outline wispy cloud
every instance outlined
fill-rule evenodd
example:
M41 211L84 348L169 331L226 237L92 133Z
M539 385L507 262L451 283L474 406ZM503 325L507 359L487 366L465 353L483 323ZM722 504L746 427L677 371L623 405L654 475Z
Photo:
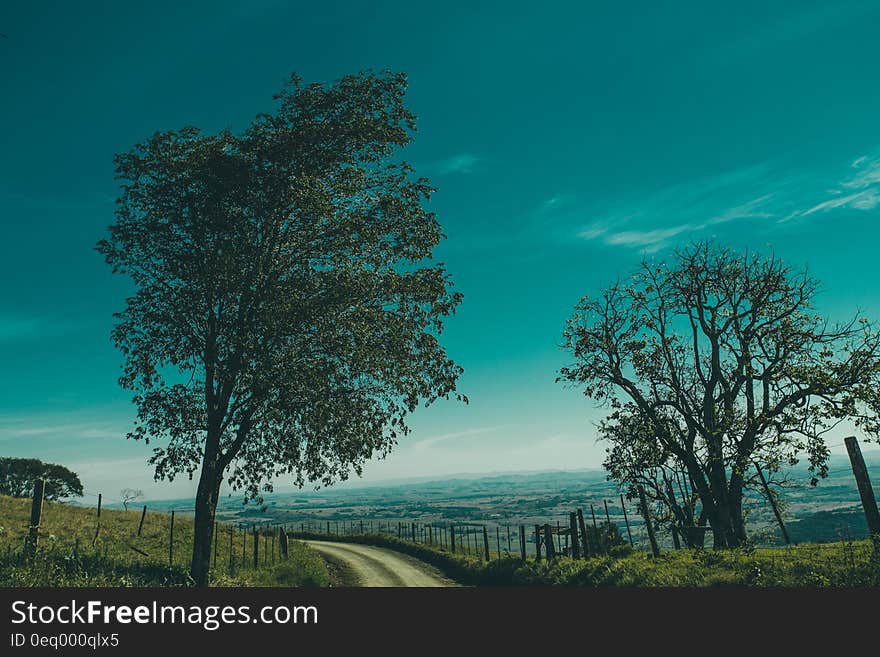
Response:
M796 208L785 217L785 221L840 209L845 209L865 211L880 207L880 156L873 154L859 156L849 164L849 172L838 179L833 187L825 193L826 198L817 200L803 208Z
M477 436L496 432L506 427L503 424L497 426L493 426L476 428L433 436L420 440L412 444L412 449L418 451L424 451L434 449L444 444L457 442L463 439L468 439Z
M585 211L581 208L581 224L576 233L580 239L590 241L597 240L607 245L634 248L649 252L657 251L678 238L732 222L750 219L769 219L772 215L770 209L775 194L771 190L773 177L766 166L760 165L675 185L648 193L604 202L602 206ZM589 222L583 223L584 214L593 216Z
M465 152L446 158L427 163L423 167L424 170L435 175L466 174L471 174L475 172L485 163L484 159L474 154Z
M575 233L583 241L599 241L610 246L636 248L646 252L655 252L681 239L719 229L722 225L746 220L759 221L761 228L771 229L796 220L804 220L835 211L868 211L880 208L880 154L866 154L856 158L844 166L823 170L799 170L790 165L767 163L702 179L689 181L649 193L606 201L602 207L580 208L581 216L591 218L577 227Z
M40 416L29 417L25 416L11 417L0 417L0 441L9 441L39 438L61 438L72 440L82 439L86 440L117 439L125 436L127 431L124 426L98 421L67 422L61 421L47 422L45 418Z

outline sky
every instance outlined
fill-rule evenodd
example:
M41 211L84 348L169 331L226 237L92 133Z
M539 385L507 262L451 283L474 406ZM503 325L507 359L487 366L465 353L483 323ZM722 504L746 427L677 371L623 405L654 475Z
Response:
M605 453L594 427L605 411L554 378L569 357L560 348L563 325L579 298L632 271L643 256L663 253L692 239L713 238L739 249L770 250L823 281L818 308L833 318L850 316L857 306L877 318L880 219L880 41L876 37L880 6L877 2L514 2L172 2L5 2L0 9L0 148L0 455L38 457L77 470L89 495L138 486L151 498L189 496L193 482L154 483L147 461L151 447L123 439L134 415L129 394L117 387L121 358L109 341L113 312L122 309L128 284L112 274L93 247L112 221L116 195L112 158L156 131L195 125L208 132L244 129L256 114L274 109L272 97L294 70L306 80L327 82L368 67L408 73L407 104L418 117L418 136L403 156L439 188L431 204L449 238L436 250L465 299L443 336L449 354L466 369L459 386L471 403L440 402L412 416L413 431L386 460L366 464L365 481L465 473L599 467Z

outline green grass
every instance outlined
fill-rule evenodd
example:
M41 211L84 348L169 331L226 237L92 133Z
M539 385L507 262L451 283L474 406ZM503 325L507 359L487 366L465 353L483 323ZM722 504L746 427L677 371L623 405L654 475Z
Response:
M632 550L628 545L612 548L613 555L581 560L564 557L536 562L531 554L525 563L518 557L506 556L485 561L474 555L453 554L438 548L377 534L352 535L339 538L315 534L295 534L301 538L332 539L387 547L413 556L435 566L448 576L464 584L498 586L592 586L681 587L745 586L754 587L851 587L880 586L880 565L872 559L873 550L870 541L801 545L792 547L727 550L684 550L664 552L657 560L646 553Z
M35 559L24 559L23 548L30 517L31 500L0 496L0 586L186 586L191 584L188 573L193 537L192 517L176 515L174 523L173 560L169 565L170 514L147 512L141 535L136 535L142 509L128 511L103 509L100 520L100 532L96 533L98 522L96 509L73 506L57 502L44 502L38 551ZM253 536L248 534L244 549L247 558L243 560L242 533L230 525L218 524L216 565L211 571L211 585L219 586L329 586L331 579L326 565L317 553L298 541L290 541L288 561L281 561L279 547L276 542L274 562L271 556L271 540L268 551L264 550L264 540L260 544L260 568L253 570ZM230 573L230 531L233 539L233 568Z

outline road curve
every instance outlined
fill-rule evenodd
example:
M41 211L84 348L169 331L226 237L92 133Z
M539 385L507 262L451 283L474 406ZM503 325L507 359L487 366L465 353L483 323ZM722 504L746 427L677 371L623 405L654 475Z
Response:
M454 582L444 577L432 567L411 557L389 549L368 545L312 540L306 540L305 543L320 553L334 559L345 562L355 573L360 586L369 587L441 587L456 586Z

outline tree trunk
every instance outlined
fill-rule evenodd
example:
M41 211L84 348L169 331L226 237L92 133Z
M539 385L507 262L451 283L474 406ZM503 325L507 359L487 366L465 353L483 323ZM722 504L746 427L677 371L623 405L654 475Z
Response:
M195 585L199 587L208 587L215 514L222 477L222 473L219 469L215 450L211 450L210 461L207 451L203 463L198 486L195 504L193 552L190 573Z
M729 541L730 547L738 547L744 545L747 539L742 503L744 484L742 475L735 473L731 473L729 495L731 531L732 542Z

